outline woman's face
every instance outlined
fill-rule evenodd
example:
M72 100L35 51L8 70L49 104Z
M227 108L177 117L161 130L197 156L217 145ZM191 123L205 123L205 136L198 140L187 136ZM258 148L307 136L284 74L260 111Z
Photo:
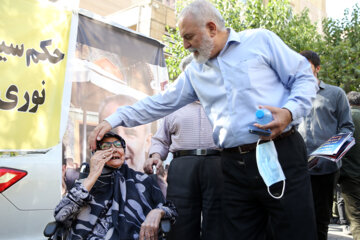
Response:
M111 148L112 150L112 157L107 163L106 161L106 165L113 168L117 168L121 167L125 160L125 155L124 150L120 143L118 145L115 143L120 142L117 138L113 137L107 137L102 140L100 145L101 145L104 147L100 150L105 150ZM115 147L118 146L120 147Z

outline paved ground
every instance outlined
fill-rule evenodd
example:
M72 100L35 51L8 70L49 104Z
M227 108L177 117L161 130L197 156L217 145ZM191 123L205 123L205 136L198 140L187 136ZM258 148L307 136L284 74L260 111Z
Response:
M346 226L342 225L331 224L329 225L328 240L349 240L353 239L351 235L346 234L345 227Z

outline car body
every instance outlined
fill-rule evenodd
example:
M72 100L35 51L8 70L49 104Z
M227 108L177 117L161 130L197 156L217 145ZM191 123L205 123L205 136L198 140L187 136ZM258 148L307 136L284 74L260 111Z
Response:
M43 230L48 222L54 221L53 212L55 207L61 199L61 160L62 154L61 143L45 153L34 153L10 157L1 156L0 161L0 168L6 168L22 170L28 173L21 179L0 193L0 210L1 214L0 229L0 240L41 239L46 239L43 235Z

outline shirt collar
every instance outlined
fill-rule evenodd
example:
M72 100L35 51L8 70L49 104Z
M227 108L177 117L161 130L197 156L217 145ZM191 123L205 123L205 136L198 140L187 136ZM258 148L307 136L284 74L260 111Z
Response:
M239 34L232 29L231 28L227 28L227 30L229 33L229 35L228 40L226 44L233 42L239 42L239 43L241 42Z
M326 88L326 84L322 81L320 80L319 88L321 89L325 89Z
M228 28L226 29L229 33L229 35L226 43L222 50L220 51L219 56L222 55L224 51L228 48L231 43L236 42L240 43L241 42L239 34L237 34L232 28Z

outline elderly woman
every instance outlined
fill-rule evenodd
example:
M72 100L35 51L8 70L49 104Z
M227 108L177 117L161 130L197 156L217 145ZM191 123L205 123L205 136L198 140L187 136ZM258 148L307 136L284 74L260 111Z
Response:
M75 185L61 201L55 209L55 219L71 229L67 239L114 239L118 240L147 239L158 239L158 229L161 218L167 218L174 222L177 215L176 209L170 202L166 202L157 184L149 177L141 172L137 172L129 168L125 161L125 155L126 145L124 139L116 134L110 132L104 135L102 140L97 142L97 149L90 160L90 170L88 176L81 181L77 181Z

